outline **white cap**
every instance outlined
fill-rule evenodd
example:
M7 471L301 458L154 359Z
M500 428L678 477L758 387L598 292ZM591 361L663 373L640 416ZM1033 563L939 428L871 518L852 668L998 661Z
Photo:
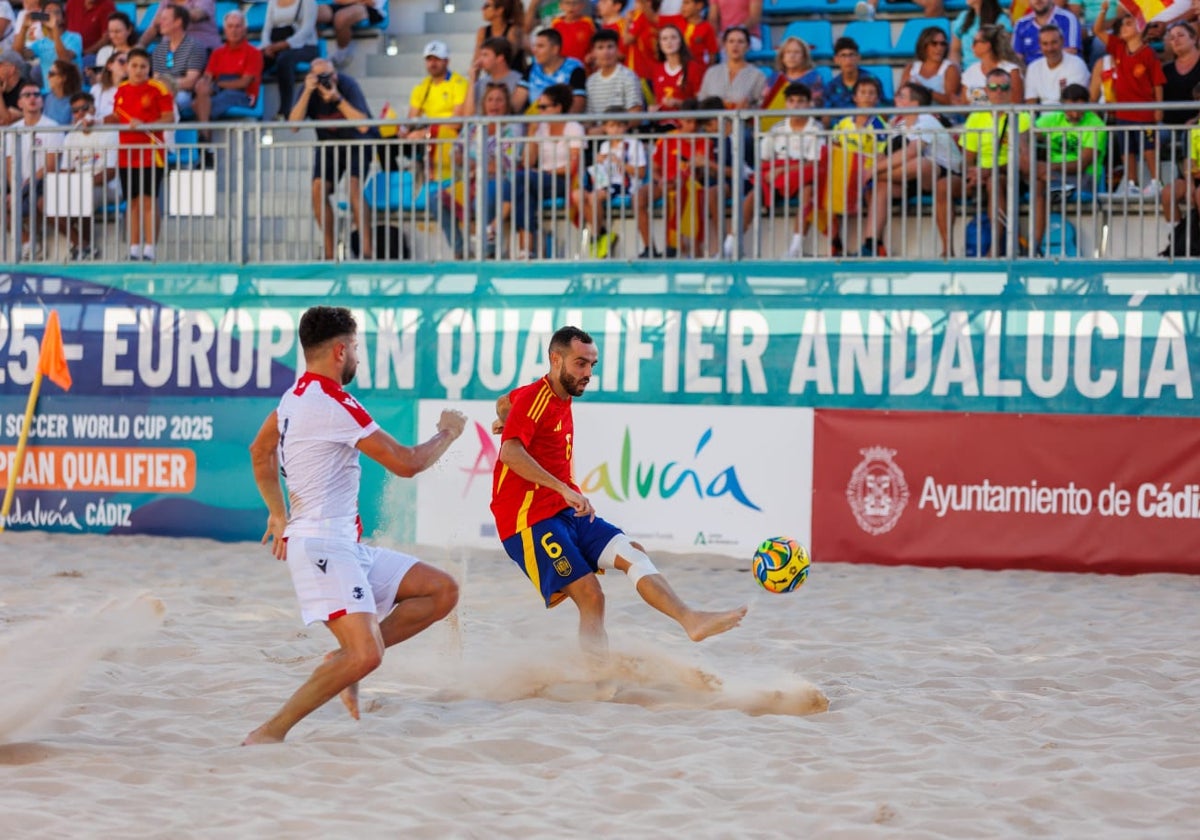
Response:
M435 57L439 59L446 60L450 58L449 48L443 41L430 41L424 48L423 57Z

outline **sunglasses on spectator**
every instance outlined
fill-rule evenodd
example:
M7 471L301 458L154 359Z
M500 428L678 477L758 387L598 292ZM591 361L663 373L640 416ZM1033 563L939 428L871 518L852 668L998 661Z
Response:
M168 51L166 57L165 66L167 70L173 69L174 65L175 54L174 51Z
M127 64L127 56L120 56L115 59L116 63L123 64Z
M1011 87L1010 83L1000 84L988 83L986 88L990 91L1009 91Z

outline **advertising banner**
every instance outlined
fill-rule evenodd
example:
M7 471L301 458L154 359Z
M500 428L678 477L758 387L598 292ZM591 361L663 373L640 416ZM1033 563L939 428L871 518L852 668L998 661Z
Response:
M593 402L586 396L574 402L576 482L600 515L643 543L647 549L751 557L754 547L767 536L788 535L807 544L811 502L812 410L684 406L622 406ZM489 506L493 471L501 439L490 432L495 413L493 402L446 403L434 400L420 403L418 429L433 430L442 409L455 407L469 416L467 431L437 467L417 477L417 541L425 544L495 547L499 544Z
M816 413L814 438L813 556L859 562L1116 572L1165 571L1200 573L1200 424L1192 419L888 412L821 410Z

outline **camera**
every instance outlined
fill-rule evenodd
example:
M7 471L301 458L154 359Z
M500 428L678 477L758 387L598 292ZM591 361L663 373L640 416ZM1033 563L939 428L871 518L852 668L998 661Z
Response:
M28 13L28 17L31 21L40 22L47 22L50 18L49 14L45 12L35 12L37 11Z
M333 73L322 73L317 76L317 81L320 86L326 89L332 89L333 85Z

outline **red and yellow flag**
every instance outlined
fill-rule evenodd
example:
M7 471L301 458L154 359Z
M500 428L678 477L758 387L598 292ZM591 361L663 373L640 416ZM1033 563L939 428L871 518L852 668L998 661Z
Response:
M69 390L72 384L72 380L66 359L59 318L56 310L50 310L40 349L38 372L47 377L64 390Z
M1154 22L1168 23L1185 14L1190 8L1190 0L1120 0L1120 6L1130 14L1138 21L1139 29L1143 29L1148 24Z

